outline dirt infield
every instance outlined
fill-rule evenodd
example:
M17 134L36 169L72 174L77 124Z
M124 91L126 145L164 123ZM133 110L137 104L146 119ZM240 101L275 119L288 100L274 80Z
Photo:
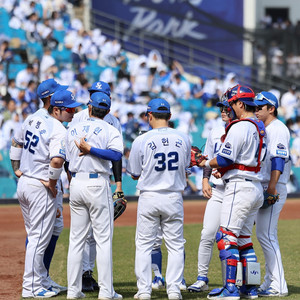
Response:
M24 267L25 241L26 234L20 207L16 205L8 205L4 206L0 206L0 267L0 299L20 299L22 282L22 278ZM198 223L202 223L204 211L206 205L206 201L184 201L185 219L185 224ZM279 219L300 219L299 210L300 212L300 199L288 199L282 211ZM123 216L115 222L115 226L134 226L136 223L136 218L137 202L130 202ZM64 204L64 220L65 227L69 227L70 221L70 217L68 205Z

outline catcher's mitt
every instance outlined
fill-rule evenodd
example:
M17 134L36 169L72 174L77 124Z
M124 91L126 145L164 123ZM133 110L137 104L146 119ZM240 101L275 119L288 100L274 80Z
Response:
M114 200L113 204L114 208L114 220L115 220L123 214L125 210L127 205L127 201L124 197L124 193L122 192L115 192L113 195L113 200Z
M279 199L279 194L273 195L274 194L270 194L266 191L264 191L264 202L262 206L260 207L263 209L265 209L272 205L274 205Z
M197 147L196 146L192 146L191 149L191 159L189 167L198 166L202 161L207 159L203 154L202 156L202 151Z

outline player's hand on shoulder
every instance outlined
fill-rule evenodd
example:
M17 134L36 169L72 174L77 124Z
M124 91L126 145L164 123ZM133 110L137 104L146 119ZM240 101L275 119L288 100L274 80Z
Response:
M81 152L80 152L79 156L82 156L90 153L91 146L86 142L86 138L84 137L83 136L80 140L80 142L74 141L76 145Z

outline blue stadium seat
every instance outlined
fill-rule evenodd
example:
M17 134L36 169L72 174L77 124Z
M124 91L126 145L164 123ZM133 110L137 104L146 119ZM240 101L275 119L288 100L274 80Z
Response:
M63 43L64 42L65 32L64 30L58 30L54 29L53 32L53 38L55 38L59 43Z
M18 38L22 41L26 41L27 40L26 37L26 31L22 29L16 29L12 28L10 29L11 31L11 37L14 38Z

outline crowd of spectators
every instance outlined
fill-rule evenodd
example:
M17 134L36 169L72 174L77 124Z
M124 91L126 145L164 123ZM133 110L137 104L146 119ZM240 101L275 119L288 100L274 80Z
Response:
M94 81L101 80L109 83L112 93L112 104L111 111L121 122L125 144L129 151L131 143L140 132L149 130L145 115L146 105L151 98L160 97L169 101L172 106L172 116L173 126L189 134L194 144L198 143L194 133L205 140L211 128L220 124L219 113L214 110L214 106L224 92L229 88L239 83L239 76L231 71L223 78L198 78L192 77L185 73L183 66L177 61L173 61L168 65L164 62L160 53L154 49L145 55L134 55L123 50L120 42L104 36L99 28L87 31L80 20L73 18L70 3L64 0L54 1L47 0L35 1L23 1L5 0L0 7L10 14L10 22L6 25L11 28L24 30L26 34L25 43L36 43L42 46L42 53L39 58L37 54L26 53L27 61L26 67L22 68L13 78L7 70L7 64L15 61L19 53L12 48L10 37L0 35L0 151L9 149L13 133L21 124L28 114L34 113L41 105L36 93L36 87L40 82L49 78L53 78L61 84L68 85L70 90L76 95L76 100L82 103L82 109L86 106L89 100L89 94L88 89ZM299 121L300 111L299 98L297 87L292 86L290 90L282 95L278 91L274 91L281 103L280 113L283 120L288 120L293 123L289 126L294 138L294 162L300 167L300 138ZM66 48L70 54L65 62L61 63L54 54ZM88 69L90 65L100 67L96 77L89 76ZM197 191L201 191L201 185L197 183ZM60 35L53 35L59 31ZM197 173L197 178L202 176ZM202 108L198 110L193 107Z

